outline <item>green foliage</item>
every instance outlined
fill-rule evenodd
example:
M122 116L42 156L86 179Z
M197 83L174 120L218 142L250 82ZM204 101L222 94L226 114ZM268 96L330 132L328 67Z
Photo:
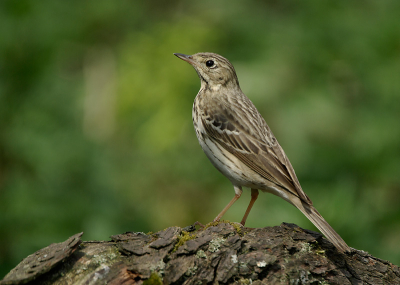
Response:
M163 283L161 277L155 272L153 272L150 277L150 278L144 281L143 284L146 285L162 285Z
M196 234L190 234L189 232L183 231L182 232L178 237L178 240L174 247L173 251L176 251L179 247L183 245L189 240L195 239L196 238Z
M303 187L319 211L352 247L368 251L378 257L400 264L398 241L400 234L400 127L399 75L400 71L400 2L394 0L354 2L342 1L207 1L184 3L173 1L128 1L64 2L47 0L38 2L4 0L0 7L0 279L25 256L43 247L84 230L84 239L107 239L111 235L127 231L157 231L172 225L187 226L197 220L205 223L213 219L235 194L229 181L214 169L199 147L191 122L191 106L200 84L193 68L174 57L172 53L217 52L229 58L236 68L242 89L259 109L288 155ZM247 221L249 227L274 226L286 221L311 229L315 228L293 207L273 195L261 194ZM223 218L240 222L251 195L246 193Z

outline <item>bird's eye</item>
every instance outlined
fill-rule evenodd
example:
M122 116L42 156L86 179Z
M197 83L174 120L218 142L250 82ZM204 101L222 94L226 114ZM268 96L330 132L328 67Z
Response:
M208 67L212 67L214 65L214 61L213 60L209 60L206 62L206 66Z

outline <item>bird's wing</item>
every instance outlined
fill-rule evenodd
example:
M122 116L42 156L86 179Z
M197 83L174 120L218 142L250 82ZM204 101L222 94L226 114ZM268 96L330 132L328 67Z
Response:
M264 178L285 189L309 204L312 205L311 201L302 189L292 166L285 153L270 130L268 126L253 104L246 96L237 100L231 99L224 103L214 104L216 103L208 104L203 108L204 113L201 119L207 135L236 157L247 166Z

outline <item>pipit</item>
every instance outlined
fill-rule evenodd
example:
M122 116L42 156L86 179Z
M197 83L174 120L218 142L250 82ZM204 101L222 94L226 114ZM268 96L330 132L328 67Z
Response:
M201 87L195 99L192 112L192 117L197 137L203 150L213 165L232 182L235 192L235 196L213 221L219 221L225 213L240 197L242 193L242 187L247 187L251 189L251 200L241 222L243 226L259 194L258 190L276 195L282 198L299 209L335 246L340 252L349 252L350 248L345 242L324 219L314 207L312 202L302 189L294 170L288 158L264 119L250 100L241 90L234 67L226 58L214 53L199 53L192 55L175 53L176 56L192 65L196 71L201 81Z

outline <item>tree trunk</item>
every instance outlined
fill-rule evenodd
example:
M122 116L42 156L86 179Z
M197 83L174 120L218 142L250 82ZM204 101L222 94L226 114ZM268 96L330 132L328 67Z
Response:
M208 225L204 228L197 229L193 226L185 228L171 227L154 234L134 233L130 232L110 237L111 241L81 242L82 233L73 236L63 243L53 244L27 257L2 280L0 284L168 284L204 284L208 283L279 284L400 284L400 272L399 267L388 262L374 257L365 252L356 250L348 254L339 253L333 245L318 233L300 228L293 224L283 224L279 226L254 229L240 227L236 224L222 222Z

